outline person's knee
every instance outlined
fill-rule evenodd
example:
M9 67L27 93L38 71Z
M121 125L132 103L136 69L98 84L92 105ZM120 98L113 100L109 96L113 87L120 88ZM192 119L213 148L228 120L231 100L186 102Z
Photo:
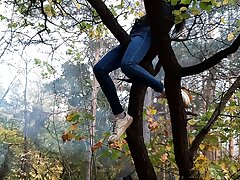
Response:
M130 78L133 70L135 70L133 68L133 64L122 64L121 67L122 72L127 76Z
M96 75L104 73L104 68L98 63L93 67L93 71L95 75Z

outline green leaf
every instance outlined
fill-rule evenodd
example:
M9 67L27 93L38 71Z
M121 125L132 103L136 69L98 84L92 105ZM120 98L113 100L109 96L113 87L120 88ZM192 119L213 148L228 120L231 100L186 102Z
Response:
M173 13L176 17L177 16L181 15L181 11L179 10L174 10Z
M17 23L13 22L12 22L8 24L8 28L16 28L17 27Z
M6 19L6 17L2 15L0 15L0 20L2 20Z
M200 2L200 6L202 10L210 11L212 8L212 3L210 2L202 2L204 1Z
M191 8L190 11L194 16L200 15L200 10L196 8Z
M40 59L36 58L34 60L35 65L36 65L40 66L42 61Z
M240 27L240 20L237 20L237 26Z
M192 0L181 0L181 3L184 4L190 4Z
M197 121L193 119L187 121L189 125L193 125L196 124Z
M190 18L190 15L186 13L182 13L182 17L183 19L187 19Z
M231 165L230 170L233 174L237 172L237 167L233 165Z
M218 145L219 141L217 136L213 135L210 135L206 137L207 141L208 139L209 141L212 145Z
M179 0L171 0L171 5L177 5L177 4Z
M181 7L180 10L182 12L187 10L187 7Z

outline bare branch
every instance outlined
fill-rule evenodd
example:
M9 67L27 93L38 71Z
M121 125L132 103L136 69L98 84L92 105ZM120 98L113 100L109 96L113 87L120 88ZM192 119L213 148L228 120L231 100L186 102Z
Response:
M235 53L238 49L240 45L240 35L238 35L238 36L234 41L231 46L230 46L227 48L222 50L215 54L211 57L200 63L196 65L182 68L180 73L181 77L187 76L200 73L210 68L219 63L222 59L227 57L229 55Z
M101 18L103 22L107 27L113 34L120 43L125 46L126 44L127 46L130 41L130 37L126 32L119 24L116 19L111 12L104 3L100 0L87 0L92 6L92 7L96 9L97 12Z

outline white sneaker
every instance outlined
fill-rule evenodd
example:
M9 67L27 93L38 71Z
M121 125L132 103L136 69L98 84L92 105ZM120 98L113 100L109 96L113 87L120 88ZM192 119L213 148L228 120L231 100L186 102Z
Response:
M121 136L126 130L130 125L132 123L133 119L133 118L126 113L126 115L123 119L117 118L115 120L113 124L113 133L108 139L108 143L111 144L113 143L121 137Z

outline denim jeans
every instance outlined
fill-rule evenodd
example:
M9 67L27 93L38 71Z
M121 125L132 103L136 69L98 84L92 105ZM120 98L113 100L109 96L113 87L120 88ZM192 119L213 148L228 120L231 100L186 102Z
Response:
M158 92L162 92L164 87L162 83L154 78L150 73L140 66L138 65L140 61L144 58L149 49L151 44L151 40L150 27L148 26L142 26L135 23L130 33L131 37L131 40L127 48L123 47L120 45L113 49L109 52L95 65L93 69L95 76L101 87L104 93L110 104L113 114L116 115L124 111L120 103L119 99L117 95L116 88L112 80L109 75L109 73L121 67L122 72L129 78L134 82L138 82L143 83Z

